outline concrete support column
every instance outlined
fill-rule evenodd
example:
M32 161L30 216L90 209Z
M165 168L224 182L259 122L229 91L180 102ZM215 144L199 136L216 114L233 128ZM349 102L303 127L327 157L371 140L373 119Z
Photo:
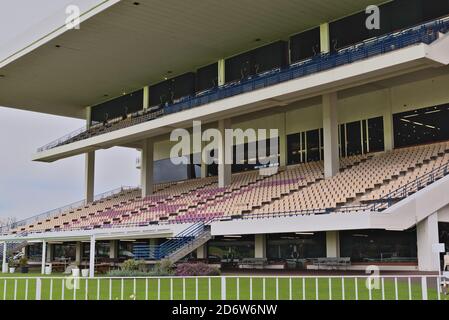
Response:
M154 141L151 139L147 139L142 142L141 161L141 176L142 198L153 194L153 173Z
M89 268L89 277L92 278L94 277L95 271L95 237L93 234L90 239L90 249Z
M78 266L81 262L82 258L82 243L80 242L76 242L76 251L75 258L75 262Z
M220 86L225 84L225 59L220 59L218 62L218 85Z
M330 52L330 40L329 25L328 23L324 23L320 25L320 43L321 51L322 53L326 53Z
M115 240L110 240L109 259L116 259L117 257L117 241Z
M46 260L50 262L53 260L53 249L54 245L49 243L48 245L47 243L47 249Z
M202 152L204 148L206 143L202 140L202 131L200 123L198 124L197 125L195 120L194 123L192 131L192 136L193 136L191 149L193 154L199 156L200 166L200 170L201 178L205 178L207 175L207 165L204 160L202 156ZM194 161L196 160L195 158Z
M45 239L42 243L42 252L41 269L41 274L45 274L46 257L46 247L47 245Z
M340 249L339 232L337 231L327 231L326 234L326 257L331 258L335 258L340 257Z
M85 194L86 204L89 203L93 202L94 198L94 194L95 168L95 152L93 151L91 152L86 153L85 158Z
M95 159L95 152L94 151L86 153L85 158L85 194L86 204L92 202L94 198L94 191ZM91 125L91 107L86 107L86 129L89 129Z
M207 246L205 245L201 245L203 246L198 247L196 250L197 259L206 259L207 257Z
M219 187L225 187L231 184L231 179L232 169L231 165L232 159L227 159L227 155L232 154L232 143L226 144L225 133L225 129L231 129L231 119L218 120L218 129L221 135L221 138L219 142L218 151L218 173Z
M439 243L438 215L438 213L434 213L422 221L417 224L417 238L418 260L418 265L419 271L438 271L440 267L439 254L433 253L432 248L433 245Z
M2 273L7 273L8 271L8 266L6 265L7 249L7 242L4 242L3 244L3 248L2 265Z
M143 109L148 109L150 105L149 104L149 86L145 86L143 89Z
M279 128L279 154L280 152L279 161L279 166L284 168L287 164L287 146L286 125L286 113L283 113L282 116L281 126Z
M335 92L333 93L322 95L323 113L324 156L324 164L325 178L329 178L335 176L339 171L339 159L338 136L338 129L337 106L337 93Z
M266 235L264 234L256 234L255 237L255 258L266 258Z
M392 104L391 89L388 89L387 95L388 95L386 106L383 116L384 136L384 147L385 151L390 151L394 149L394 129L393 125Z

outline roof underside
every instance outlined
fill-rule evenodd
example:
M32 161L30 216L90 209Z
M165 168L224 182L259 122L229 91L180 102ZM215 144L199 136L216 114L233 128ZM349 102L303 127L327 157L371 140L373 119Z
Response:
M123 0L82 23L79 30L67 31L27 54L20 57L0 69L0 74L5 75L0 80L0 105L9 107L72 117L84 118L84 108L122 94L162 80L169 70L174 76L214 62L220 59L288 36L364 9L367 5L386 2L383 0L275 0L244 0L210 1L184 0L169 1L163 0L141 0L137 7L131 0ZM262 40L256 43L257 37Z

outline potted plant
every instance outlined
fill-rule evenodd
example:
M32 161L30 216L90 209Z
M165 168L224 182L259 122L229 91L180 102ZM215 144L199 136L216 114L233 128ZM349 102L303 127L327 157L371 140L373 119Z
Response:
M16 267L16 262L12 259L11 258L8 264L9 266L9 273L15 273Z
M21 273L28 273L29 271L28 263L28 259L26 257L22 257L19 261L19 265L21 269Z

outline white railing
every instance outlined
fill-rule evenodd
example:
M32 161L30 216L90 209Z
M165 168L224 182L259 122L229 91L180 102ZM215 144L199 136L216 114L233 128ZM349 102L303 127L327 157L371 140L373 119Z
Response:
M85 206L86 204L85 200L80 200L65 206L45 212L13 223L10 225L0 227L0 234L8 233L10 229L14 229L18 227L27 225L41 220L53 218L53 217L70 210L74 210ZM138 187L126 186L122 186L120 187L94 196L94 202L99 201L112 196L119 194L124 191L137 190Z
M227 276L205 277L143 277L127 278L107 277L85 278L63 277L0 277L0 300L449 300L448 296L444 292L447 279L436 276L408 275L374 276L363 275L359 276Z

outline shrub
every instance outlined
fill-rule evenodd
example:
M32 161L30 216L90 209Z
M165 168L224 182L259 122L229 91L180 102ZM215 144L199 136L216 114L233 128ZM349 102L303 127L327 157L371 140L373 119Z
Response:
M167 259L164 259L162 260L156 264L152 272L151 273L155 276L169 276L174 274L173 265L173 264L171 261Z
M19 261L19 265L22 267L26 267L28 264L28 259L26 257L22 257Z
M143 263L142 261L138 261L133 259L129 259L125 261L124 261L121 267L121 270L124 271L139 271Z
M179 276L215 276L220 275L220 273L219 269L208 265L204 263L198 263L194 264L190 263L179 264L176 270L176 275Z

